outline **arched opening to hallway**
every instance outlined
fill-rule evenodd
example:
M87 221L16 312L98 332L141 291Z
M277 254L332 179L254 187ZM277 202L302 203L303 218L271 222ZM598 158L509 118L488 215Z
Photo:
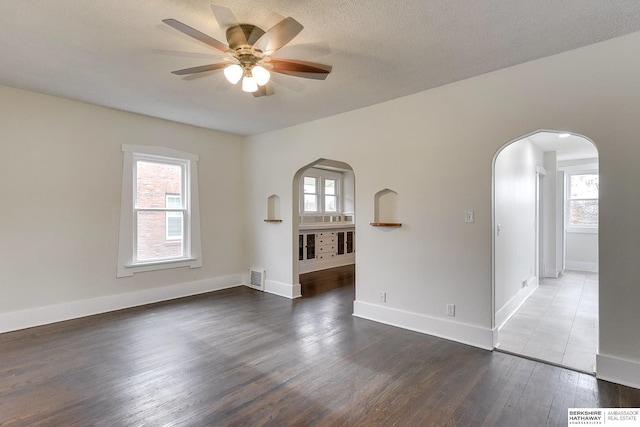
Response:
M555 131L539 131L510 142L501 148L493 159L493 263L494 325L498 330L498 349L589 373L594 373L598 331L598 153L594 144L583 136Z

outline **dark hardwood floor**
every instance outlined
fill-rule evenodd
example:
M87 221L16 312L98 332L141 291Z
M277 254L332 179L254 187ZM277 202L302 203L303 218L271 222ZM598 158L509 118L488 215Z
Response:
M0 425L5 426L358 426L566 426L568 407L640 407L640 391L598 380L591 376L502 353L494 353L433 337L353 317L354 284L345 284L329 291L317 283L315 294L308 289L304 298L291 300L241 287L174 301L0 335Z
M303 298L313 296L339 288L346 287L350 287L355 291L354 287L355 281L355 264L345 266L322 270L307 273L299 275L299 281L301 285ZM355 300L355 292L353 296Z

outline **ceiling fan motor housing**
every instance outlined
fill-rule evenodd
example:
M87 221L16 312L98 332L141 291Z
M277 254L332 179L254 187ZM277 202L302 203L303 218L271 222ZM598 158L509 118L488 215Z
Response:
M230 27L226 30L226 37L229 46L232 50L237 52L240 49L251 49L251 44L247 41L256 41L265 33L262 29L254 25L248 24L241 24Z

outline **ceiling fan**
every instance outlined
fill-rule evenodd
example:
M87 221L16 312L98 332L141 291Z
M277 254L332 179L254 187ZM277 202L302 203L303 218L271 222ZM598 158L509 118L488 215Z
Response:
M291 16L282 20L266 32L257 26L250 24L239 23L231 11L225 7L212 5L212 10L221 28L227 27L226 32L227 45L175 19L164 19L162 22L187 35L217 50L229 55L224 61L200 66L177 70L171 73L178 75L186 75L224 69L224 75L230 83L235 84L242 80L242 87L243 91L252 93L255 97L273 95L273 90L269 84L270 72L318 80L324 80L332 70L332 66L318 63L298 60L273 58L272 55L287 44L301 32L304 27Z

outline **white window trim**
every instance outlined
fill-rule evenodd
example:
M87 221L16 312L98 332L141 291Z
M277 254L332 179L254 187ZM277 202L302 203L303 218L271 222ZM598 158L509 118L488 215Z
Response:
M570 184L572 175L594 174L599 175L599 171L596 164L590 163L589 164L577 165L561 168L565 173L566 178L565 181L565 204L564 213L566 228L566 233L599 234L599 225L570 225L569 218L569 210L571 198L570 195ZM597 200L599 201L599 196Z
M342 212L342 181L343 177L341 173L312 168L305 172L300 180L299 195L300 202L299 211L300 215L306 216L329 215L340 215ZM318 199L318 211L304 211L304 177L312 177L316 178L316 195ZM336 180L336 211L325 211L324 179L329 179Z
M117 277L128 277L140 272L182 267L198 268L202 267L200 226L199 197L197 174L197 168L198 156L170 148L154 146L130 145L121 145L124 153L120 224ZM183 235L188 241L188 254L182 258L134 263L134 227L135 223L134 216L135 193L133 188L135 180L134 173L134 163L137 154L147 158L155 158L160 161L164 160L173 161L177 159L188 162L187 172L189 176L188 180L190 187L186 189L184 194L190 194L184 202L189 204L188 209L191 214L187 220L190 225L190 233L183 229Z

